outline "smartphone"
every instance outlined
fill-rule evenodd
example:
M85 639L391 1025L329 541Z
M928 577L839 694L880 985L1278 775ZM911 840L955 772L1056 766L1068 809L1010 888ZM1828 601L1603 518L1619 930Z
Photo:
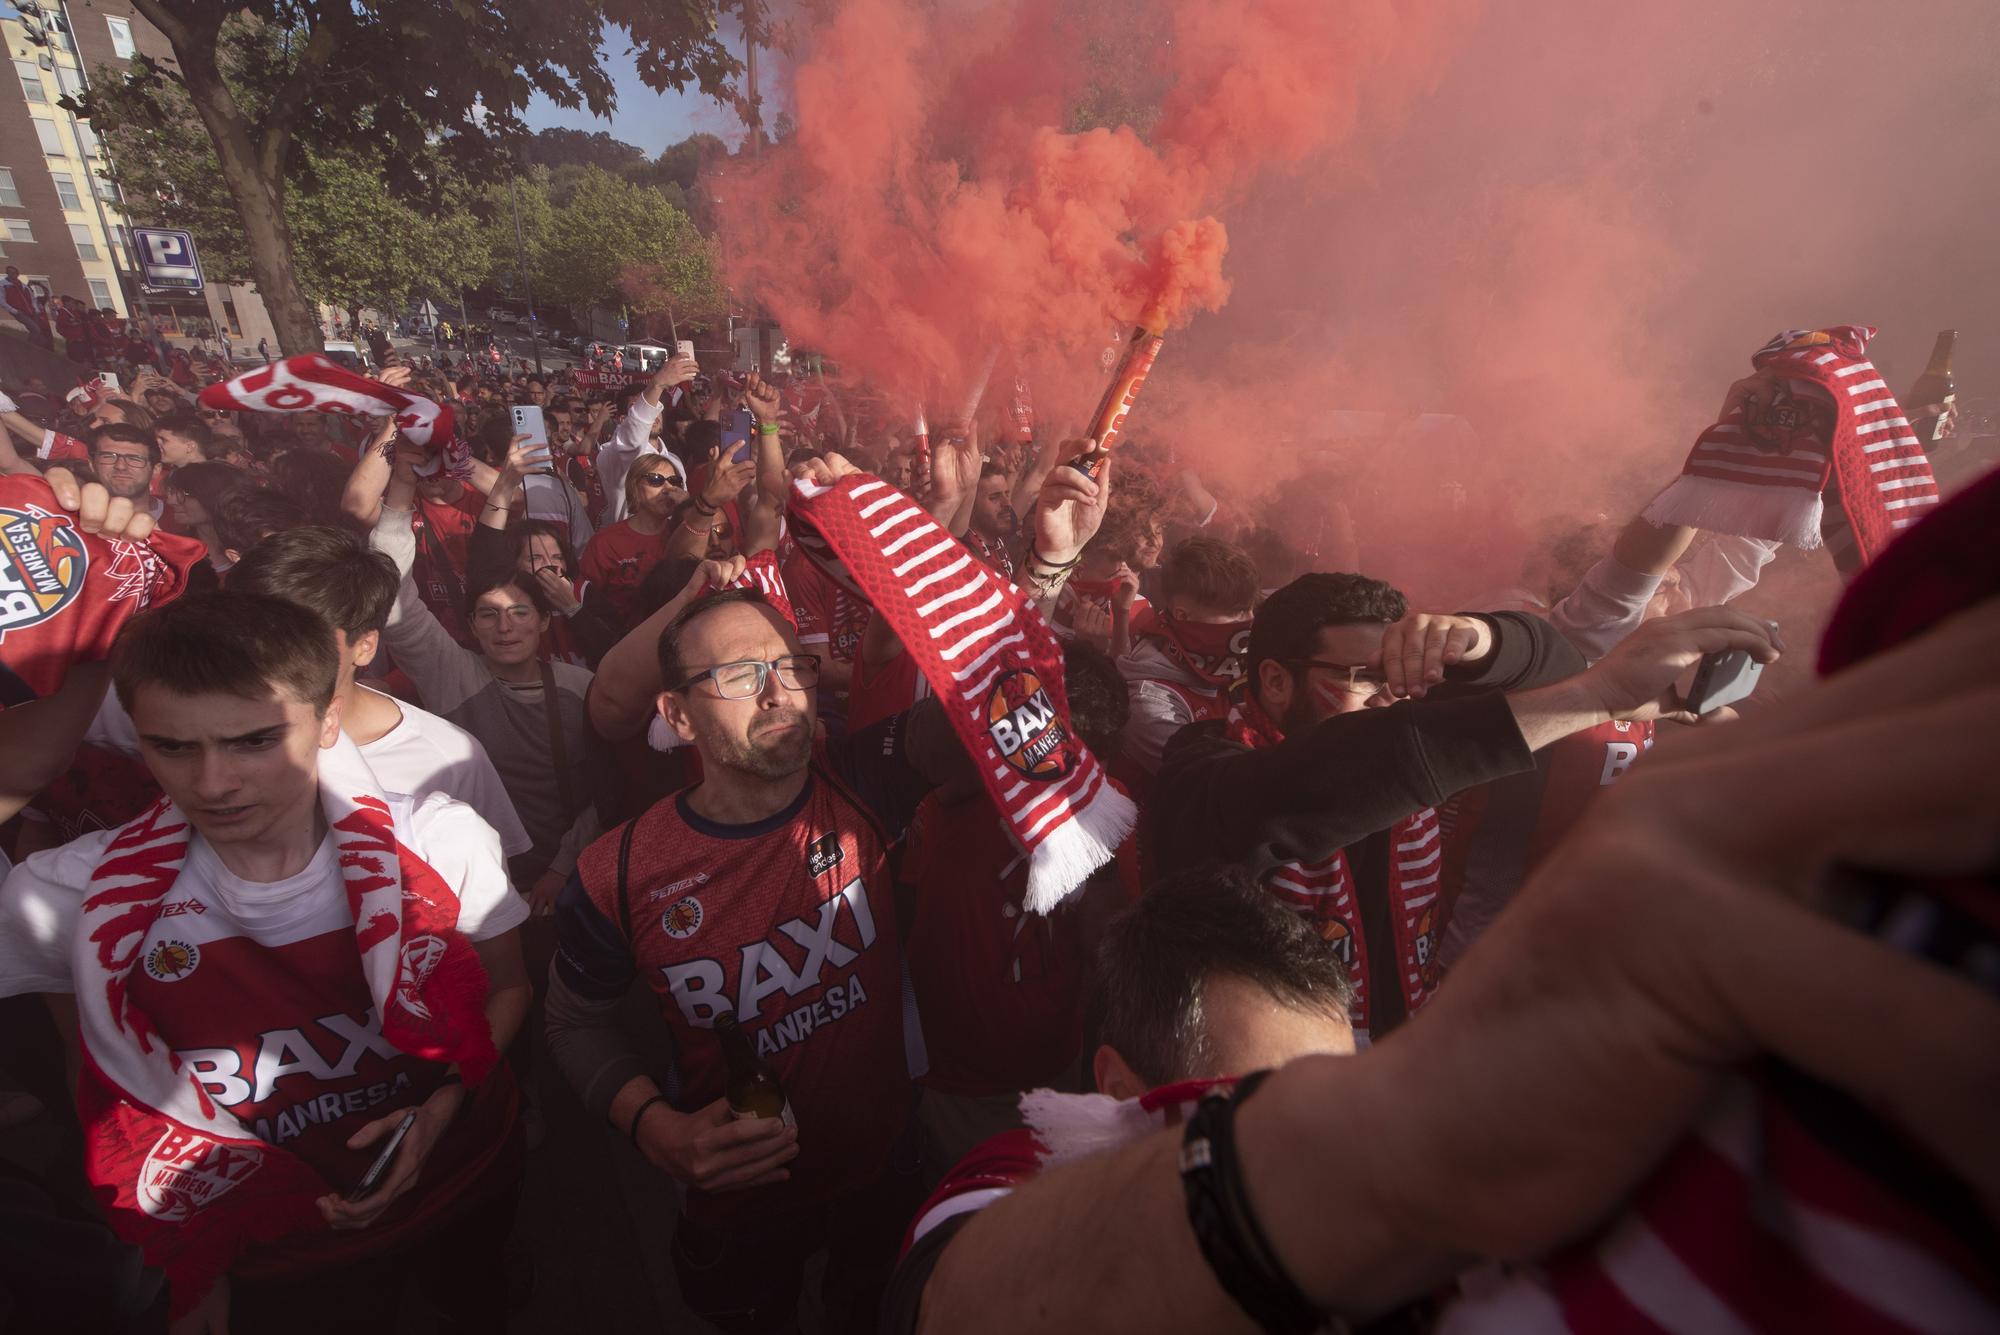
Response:
M675 345L677 358L691 359L695 358L695 346L691 340L678 340Z
M511 406L513 435L528 437L524 444L531 450L539 450L542 462L547 466L543 471L553 472L553 455L547 430L545 414L541 406L529 404Z
M753 430L752 413L747 409L736 409L723 412L720 419L721 433L721 452L725 461L730 464L742 463L752 457L751 435Z
M414 1108L407 1112L387 1139L377 1157L360 1180L344 1197L349 1202L355 1202L365 1198L378 1188L392 1165L401 1143L414 1123L417 1114Z
M1746 649L1709 653L1700 660L1687 699L1687 708L1697 715L1704 715L1722 707L1738 703L1752 694L1763 670L1763 665L1754 659Z
M107 391L114 393L120 389L120 382L118 377L114 372L102 371L97 374L97 379L102 383Z

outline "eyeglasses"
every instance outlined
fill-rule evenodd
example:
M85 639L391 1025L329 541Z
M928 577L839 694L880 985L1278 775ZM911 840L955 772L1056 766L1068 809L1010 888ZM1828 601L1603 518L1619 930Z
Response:
M1296 669L1320 669L1334 676L1333 687L1353 695L1370 696L1387 691L1387 681L1379 671L1362 666L1312 659L1285 660L1287 666Z
M515 604L503 608L484 605L474 610L472 619L475 624L485 627L495 627L504 619L515 624L526 624L536 619L539 614L537 609L531 605Z
M673 688L685 692L704 679L713 679L718 696L724 699L746 699L763 693L769 674L775 672L781 685L789 690L802 691L812 688L817 682L821 662L816 654L786 655L768 662L754 661L733 662L699 671Z
M681 484L681 478L675 475L660 473L649 473L641 475L641 482L648 486L655 487L671 485L678 488Z
M150 466L151 462L150 456L142 455L130 455L112 452L104 452L92 456L99 467L108 469L121 467L142 468Z

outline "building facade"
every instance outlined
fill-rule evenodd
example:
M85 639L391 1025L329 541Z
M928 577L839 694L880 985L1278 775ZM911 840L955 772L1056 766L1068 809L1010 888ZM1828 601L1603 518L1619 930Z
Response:
M260 299L248 286L207 284L202 294L148 293L141 286L119 188L110 178L106 150L86 122L60 106L59 98L86 90L90 80L142 54L171 64L171 45L123 0L90 0L89 5L60 0L0 0L0 34L12 63L14 79L0 81L0 261L18 268L24 281L41 286L51 296L71 295L124 316L150 315L171 333L212 335L226 328L245 347L274 334Z

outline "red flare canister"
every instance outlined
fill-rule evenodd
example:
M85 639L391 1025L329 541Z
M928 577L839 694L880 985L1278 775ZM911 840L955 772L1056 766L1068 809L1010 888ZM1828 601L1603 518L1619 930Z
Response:
M1102 471L1102 463L1123 433L1129 412L1157 357L1164 340L1162 332L1139 327L1132 332L1125 351L1094 414L1087 435L1091 448L1071 464L1096 479Z

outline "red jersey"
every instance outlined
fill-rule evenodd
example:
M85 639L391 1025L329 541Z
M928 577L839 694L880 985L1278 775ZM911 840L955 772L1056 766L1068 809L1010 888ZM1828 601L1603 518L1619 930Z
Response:
M871 665L857 654L848 697L847 724L849 728L858 728L882 721L908 710L920 699L932 694L929 684L918 669L913 656L906 652L899 652L885 664Z
M697 815L683 791L588 847L558 909L558 969L567 987L589 998L616 999L638 975L652 988L675 1041L679 1109L694 1112L723 1094L721 1048L711 1032L719 1010L728 1009L783 1083L798 1126L800 1152L785 1183L749 1191L689 1194L689 1214L727 1222L815 1204L877 1177L903 1128L913 1099L911 1079L924 1068L922 1037L903 987L903 960L889 860L891 838L877 814L898 829L920 795L923 781L901 760L896 729L880 729L852 739L839 755L859 790L834 773L835 757L820 753L800 794L785 810L752 825L723 826ZM630 836L621 897L620 853Z
M420 597L455 640L468 646L473 643L463 609L468 542L484 505L484 495L467 484L454 502L433 501L419 496L412 522L418 549L412 576Z
M621 620L631 625L638 587L647 573L664 558L670 534L667 529L652 535L642 534L633 529L628 519L596 531L579 560L579 569L584 580L602 590Z
M1080 912L1068 904L1047 915L1028 913L1022 908L1028 864L985 794L948 806L933 793L917 811L902 869L904 881L915 887L915 912L909 940L909 972L923 1026L931 1070L924 1083L945 1093L980 1096L1007 1093L1047 1084L1075 1057L1081 1045L1083 994L1089 955Z
M859 656L861 638L872 612L867 602L832 579L804 555L797 555L783 568L784 579L797 616L801 643L810 651L818 651L821 645L835 662L854 662Z

